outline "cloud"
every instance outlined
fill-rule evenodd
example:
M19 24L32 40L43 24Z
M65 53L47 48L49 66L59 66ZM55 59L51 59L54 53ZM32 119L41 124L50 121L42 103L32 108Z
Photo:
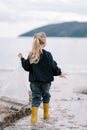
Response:
M0 30L3 31L3 34L9 31L8 27L13 30L17 30L18 31L15 31L17 34L22 32L23 31L32 27L32 28L51 23L54 23L66 21L73 21L71 20L78 21L87 21L87 0L13 0L0 0ZM14 34L16 34L13 31L12 31ZM12 33L10 34L14 35ZM28 27L25 26L27 25ZM15 26L15 29L14 28Z
M50 13L48 12L52 13L53 18L54 18L56 13L60 14L61 16L61 13L64 13L64 15L68 13L81 15L81 16L85 14L86 18L87 16L87 2L85 3L80 0L46 0L42 1L44 0L39 0L37 1L33 0L29 1L29 0L24 1L24 0L23 1L19 0L11 1L13 0L1 0L0 5L0 21L7 22L26 22L30 20L28 19L30 19L34 20L35 18L39 20L40 18L45 19L45 15L49 18L46 18L49 19L52 16L48 14ZM43 15L43 11L45 13L44 17ZM42 16L41 14L42 12ZM53 15L54 13L54 17Z

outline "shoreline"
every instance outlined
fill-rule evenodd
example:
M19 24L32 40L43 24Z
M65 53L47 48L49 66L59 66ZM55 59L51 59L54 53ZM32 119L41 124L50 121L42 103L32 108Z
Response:
M30 116L25 117L19 120L13 125L6 128L4 129L6 130L10 130L8 129L13 128L13 130L28 130L33 128L33 127L37 130L57 130L71 130L69 129L76 130L87 130L87 116L86 112L87 108L87 94L83 94L81 93L82 89L86 88L87 90L87 82L86 84L87 78L86 74L69 74L68 76L67 74L67 79L63 79L56 77L55 76L55 80L52 84L50 92L51 92L50 110L51 116L49 120L48 121L44 121L42 117L43 115L43 110L42 105L40 106L39 111L38 122L36 126L32 126L29 122L30 118Z

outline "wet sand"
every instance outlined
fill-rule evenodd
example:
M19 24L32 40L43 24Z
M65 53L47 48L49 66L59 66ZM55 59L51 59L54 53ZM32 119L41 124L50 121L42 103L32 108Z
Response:
M30 121L30 116L23 118L18 121L11 126L4 129L5 130L87 130L87 94L83 94L81 93L83 89L86 89L87 91L87 74L82 73L78 74L74 74L69 74L67 75L67 79L63 79L56 77L54 82L52 84L50 92L51 93L50 110L50 117L48 120L44 120L43 117L43 110L42 103L39 109L38 122L35 126L31 125L29 119Z

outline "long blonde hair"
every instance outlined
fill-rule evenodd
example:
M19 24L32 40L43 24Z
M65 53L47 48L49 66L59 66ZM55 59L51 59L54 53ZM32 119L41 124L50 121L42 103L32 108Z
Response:
M46 34L43 32L38 32L40 33L36 33L34 36L33 45L31 52L29 54L29 58L30 64L34 64L32 63L37 64L39 62L41 53L41 45L45 46L46 44Z

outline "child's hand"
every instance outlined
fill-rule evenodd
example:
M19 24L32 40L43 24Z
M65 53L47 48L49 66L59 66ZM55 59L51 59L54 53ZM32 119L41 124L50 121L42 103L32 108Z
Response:
M61 73L63 74L59 75L59 77L67 79L66 75L68 74Z
M21 52L20 54L19 52L18 57L21 59L23 57Z

